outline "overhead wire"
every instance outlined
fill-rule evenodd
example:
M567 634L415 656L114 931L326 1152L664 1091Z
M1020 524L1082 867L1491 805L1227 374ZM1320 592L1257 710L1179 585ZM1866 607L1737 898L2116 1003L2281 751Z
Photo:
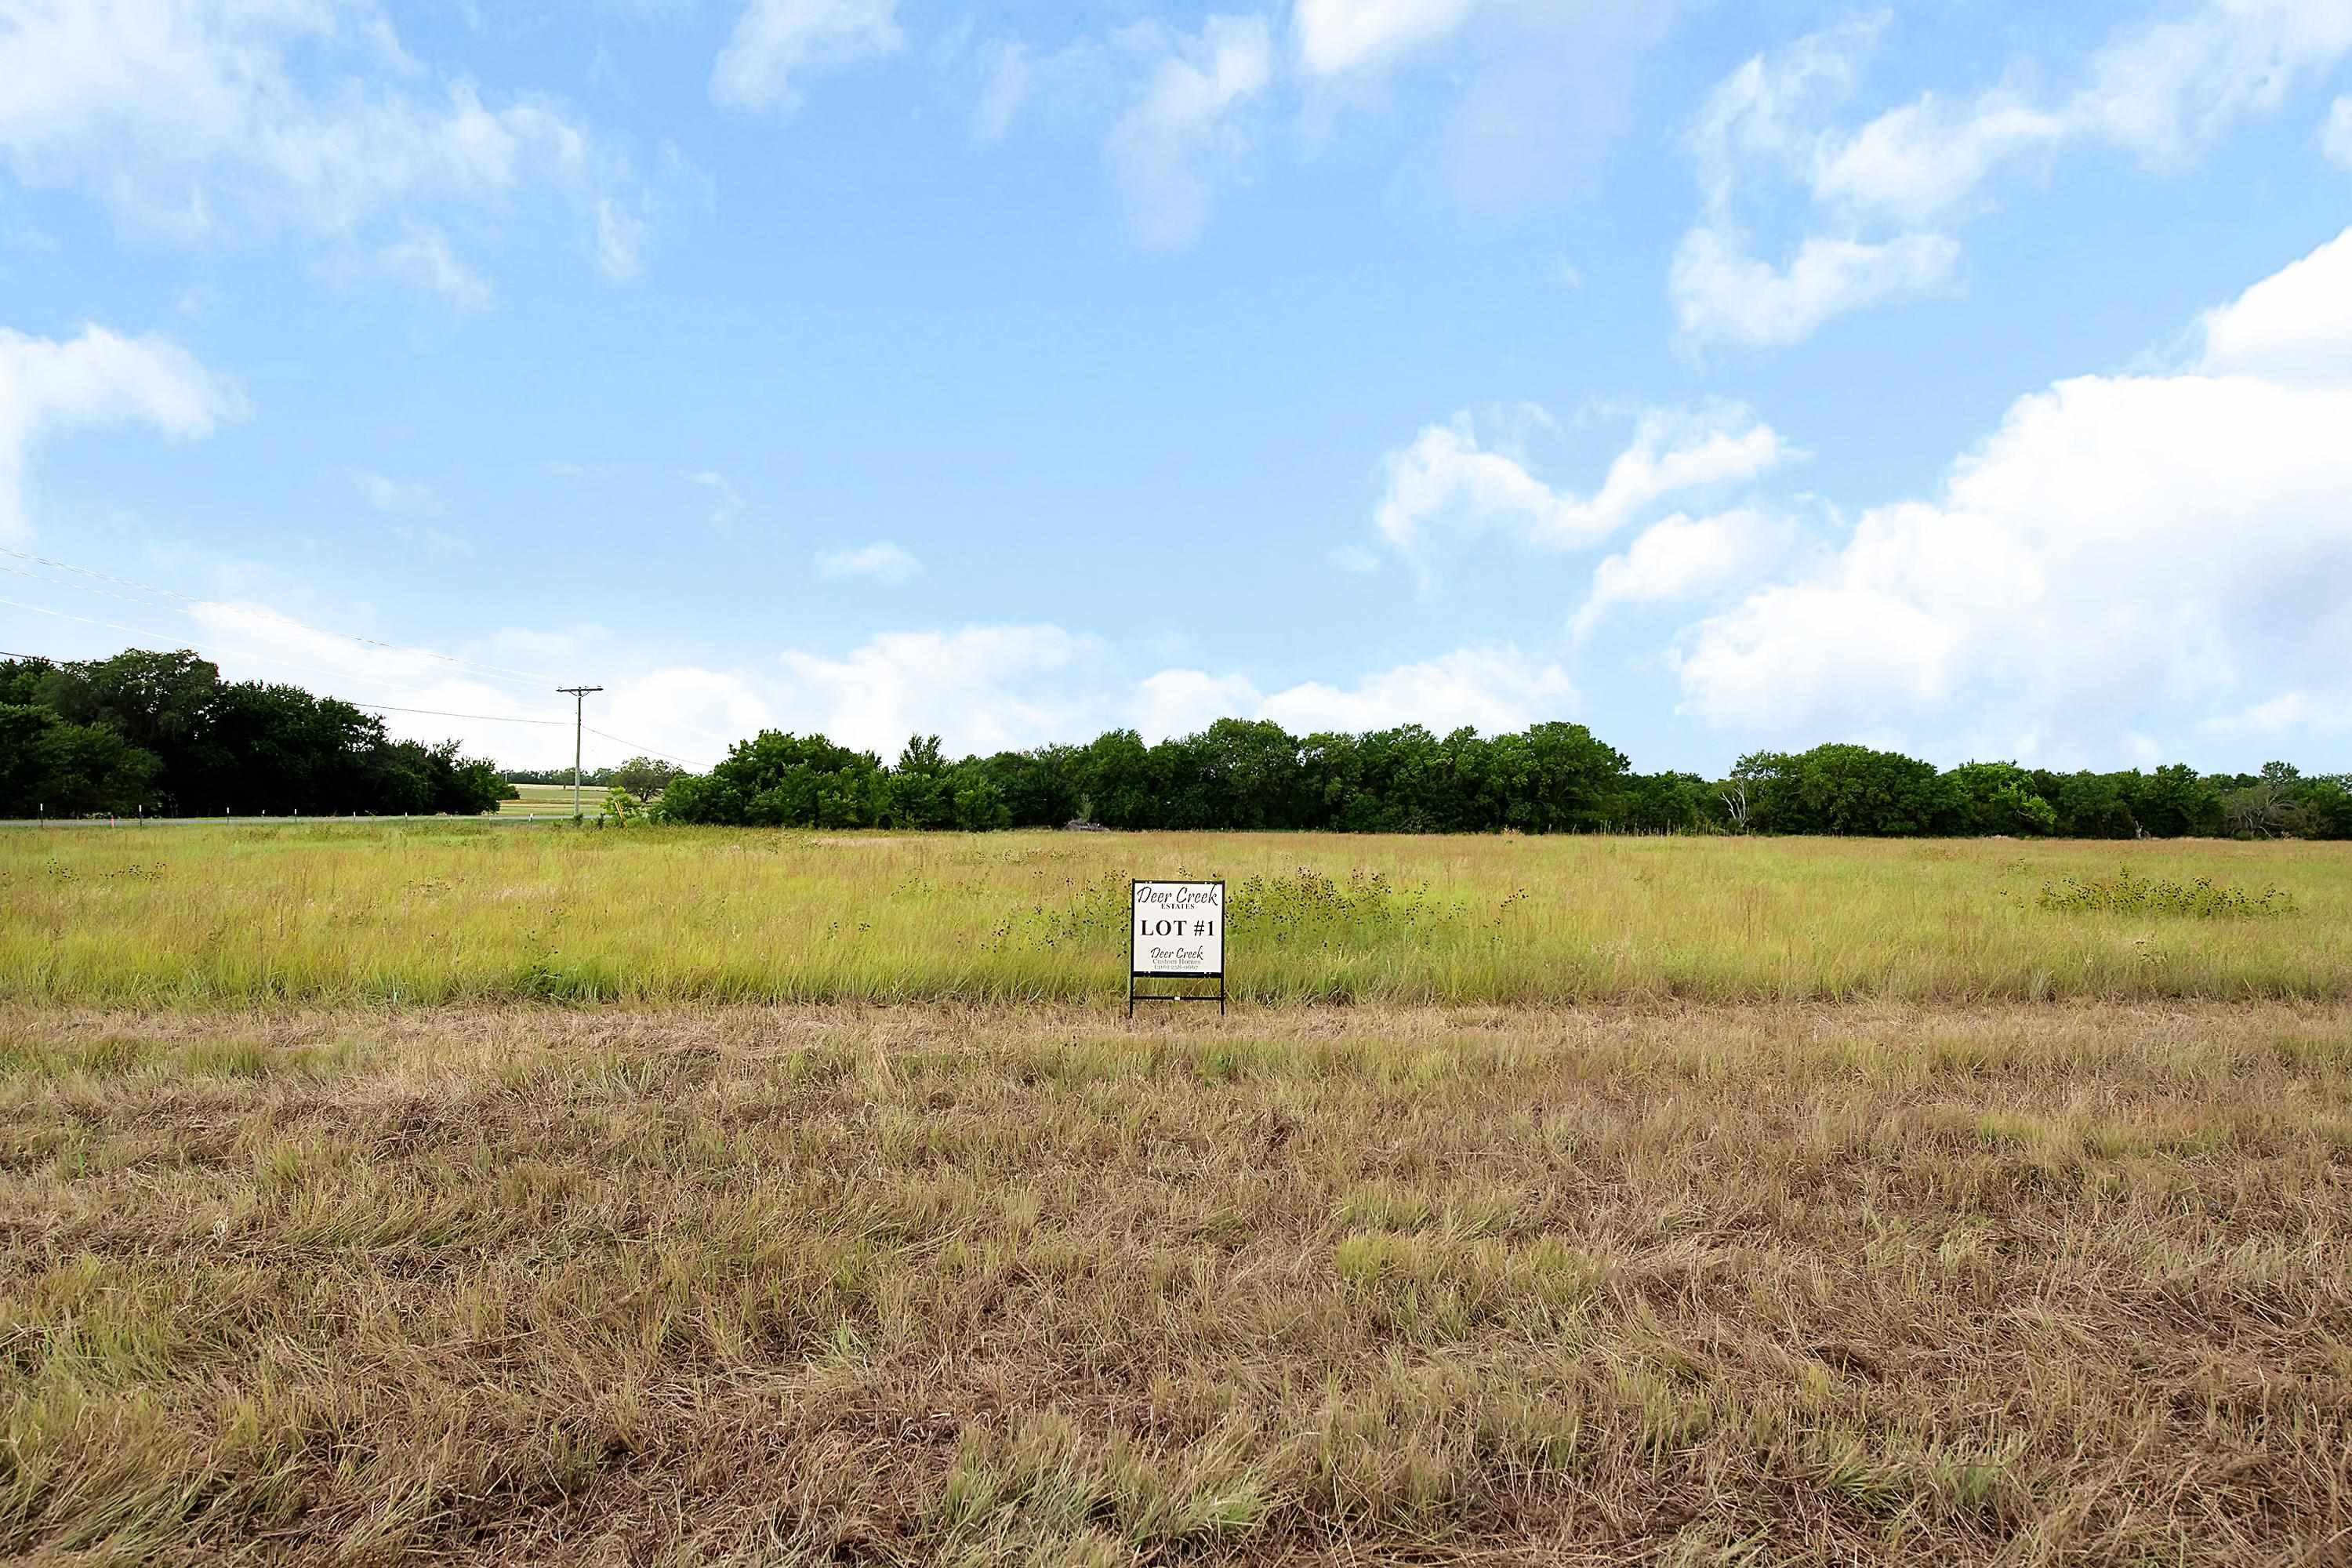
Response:
M587 732L639 752L700 771L708 771L708 764L699 763L658 751L641 742L629 741L592 727L583 726Z

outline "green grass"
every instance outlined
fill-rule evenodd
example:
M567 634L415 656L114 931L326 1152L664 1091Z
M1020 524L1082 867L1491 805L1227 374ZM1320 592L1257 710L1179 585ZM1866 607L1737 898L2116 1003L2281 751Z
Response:
M542 999L574 1001L1114 1001L1124 994L1126 876L1224 876L1236 889L1228 951L1234 994L1246 1004L1834 999L2341 998L2352 995L2352 846L2334 844L1940 842L1565 837L1364 837L1295 835L826 835L709 830L557 830L524 837L464 823L0 832L0 997L121 1003ZM2113 875L2120 863L2139 878L2280 888L2293 910L2259 921L2195 920L2150 911L2050 911L2036 902L2046 883Z

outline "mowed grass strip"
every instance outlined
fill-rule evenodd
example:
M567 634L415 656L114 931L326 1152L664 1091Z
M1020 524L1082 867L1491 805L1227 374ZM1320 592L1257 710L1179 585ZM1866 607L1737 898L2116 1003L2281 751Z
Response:
M485 825L420 825L0 832L0 998L144 1005L547 999L581 1002L1115 1001L1124 994L1128 877L1223 876L1234 899L1227 948L1234 995L1251 1004L2062 998L2352 999L2352 845L1364 837L1321 835L840 835L635 828L515 834ZM2128 870L2136 876L2287 894L2287 911L2242 920L2040 907L2045 885Z
M113 1011L0 1008L0 1552L126 1562L998 1563L1545 1562L2308 1564L2342 1562L2352 1527L2352 1010L2250 1005L1345 1010L1110 1025L1090 1008Z

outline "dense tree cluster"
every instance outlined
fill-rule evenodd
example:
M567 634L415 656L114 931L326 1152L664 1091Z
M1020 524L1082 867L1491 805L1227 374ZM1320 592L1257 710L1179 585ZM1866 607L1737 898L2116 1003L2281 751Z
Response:
M185 650L173 653L129 652L84 664L0 658L0 815L65 816L89 815L475 814L491 811L511 793L488 762L462 758L455 742L433 747L389 738L379 717L285 684L224 682L215 666Z
M2252 775L2204 775L2183 764L2117 773L2062 773L1977 762L1946 771L1901 754L1833 743L1801 753L1753 752L1719 782L1684 773L1641 773L1581 725L1556 721L1488 738L1465 728L1442 737L1416 725L1366 733L1291 736L1274 723L1227 719L1197 734L1146 745L1135 731L1111 731L1090 742L948 761L934 736L912 738L894 765L820 737L766 731L738 744L711 773L673 780L654 814L663 821L764 826L991 829L1090 820L1115 828L1328 830L1370 832L1742 832L1867 836L2352 837L2352 793L2344 775L2306 778L2284 763Z

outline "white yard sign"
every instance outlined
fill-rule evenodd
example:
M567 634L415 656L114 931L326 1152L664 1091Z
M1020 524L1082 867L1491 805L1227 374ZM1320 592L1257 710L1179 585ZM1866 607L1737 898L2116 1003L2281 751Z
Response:
M1132 883L1129 1013L1135 1000L1218 1000L1223 1011L1225 886L1222 881L1136 881ZM1213 996L1138 996L1133 981L1144 977L1214 979L1220 983Z

